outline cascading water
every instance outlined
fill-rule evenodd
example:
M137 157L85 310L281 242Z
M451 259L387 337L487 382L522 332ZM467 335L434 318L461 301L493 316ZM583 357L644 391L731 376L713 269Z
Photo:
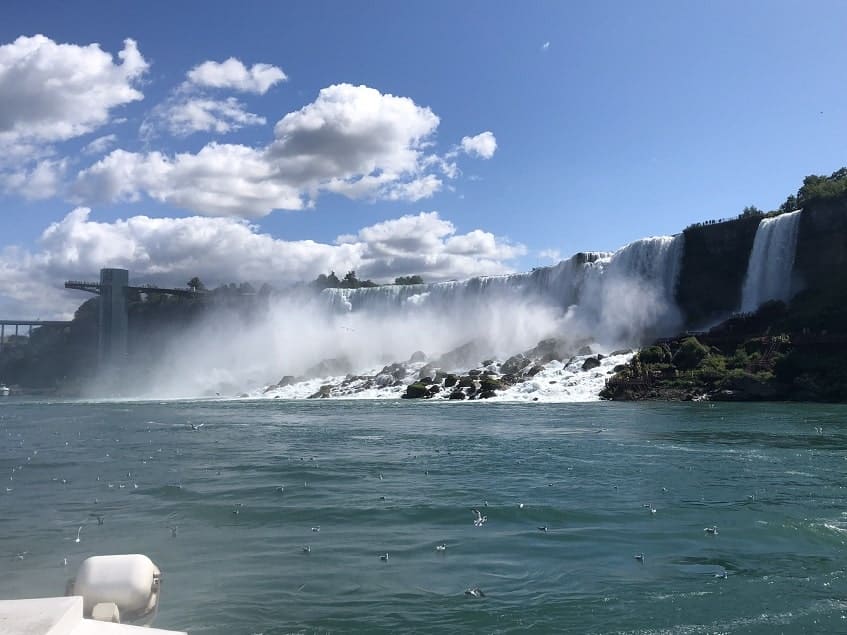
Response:
M741 312L753 312L763 303L770 300L790 300L792 277L801 210L769 218L762 219L756 233L742 290Z
M477 368L486 359L504 363L520 352L540 365L503 392L503 398L533 400L583 400L596 397L613 367L630 359L627 351L601 360L601 366L590 372L583 369L588 344L594 353L628 349L654 337L676 332L681 323L674 296L682 256L683 236L640 239L612 253L580 253L551 267L541 267L527 273L429 284L350 289L325 289L317 297L306 287L270 298L266 313L247 322L236 312L216 314L180 337L180 343L157 365L148 395L192 396L199 394L241 394L269 398L293 398L319 395L331 388L334 396L379 398L400 396L428 361L447 374ZM427 362L413 360L415 351L424 351ZM398 375L388 368L403 366Z
M325 300L337 311L388 314L434 310L444 317L460 320L470 305L507 302L549 307L565 315L564 330L575 339L591 339L611 346L634 345L646 337L671 332L682 323L674 298L682 258L683 237L678 235L646 238L633 242L613 253L580 253L553 266L536 268L532 272L492 277L479 277L463 281L404 286L390 286L356 289L328 289L323 292Z

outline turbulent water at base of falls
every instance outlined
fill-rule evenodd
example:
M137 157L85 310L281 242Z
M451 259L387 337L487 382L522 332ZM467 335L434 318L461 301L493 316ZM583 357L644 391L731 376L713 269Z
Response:
M742 291L741 312L753 312L763 303L770 300L788 301L791 296L792 277L801 210L769 218L762 219L757 229Z
M627 360L626 354L599 358L601 369L581 370L588 356L632 349L655 337L676 333L682 322L674 297L682 256L683 236L662 236L635 241L613 253L581 253L555 265L525 273L419 285L393 285L356 289L327 289L316 295L305 289L272 298L266 314L248 320L235 314L214 316L181 335L149 375L136 381L138 396L161 398L173 397L265 395L282 398L310 397L332 383L331 397L399 397L407 385L421 378L410 360L419 351L438 372L462 374L487 364L490 373L508 375L510 383L497 393L497 398L564 401L594 399L614 366ZM507 359L521 353L531 361L519 373L508 372ZM387 380L384 366L401 364L404 371Z

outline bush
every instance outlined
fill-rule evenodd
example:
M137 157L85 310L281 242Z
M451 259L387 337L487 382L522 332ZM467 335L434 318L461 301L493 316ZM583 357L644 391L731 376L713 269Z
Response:
M682 370L688 370L697 368L702 361L708 356L709 350L694 337L689 337L682 341L679 349L673 359L674 366Z

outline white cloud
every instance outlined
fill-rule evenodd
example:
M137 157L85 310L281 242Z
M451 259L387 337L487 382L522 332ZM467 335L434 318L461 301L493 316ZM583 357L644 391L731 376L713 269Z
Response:
M301 209L303 204L298 190L275 177L272 166L261 152L241 145L211 143L195 154L177 154L172 158L157 152L137 153L116 150L79 174L74 192L80 200L95 202L137 202L143 194L163 203L186 209L200 210L209 215L249 217L263 216L273 209Z
M167 104L163 109L158 111L158 118L171 134L178 136L187 136L196 132L210 132L220 134L232 132L248 125L263 125L267 122L265 118L246 111L244 104L232 97L225 99L213 99L201 97L191 97L183 100L176 100ZM145 135L145 126L150 126L148 121L142 128L142 135Z
M117 140L117 136L114 134L110 134L95 138L83 148L82 152L89 155L100 154L104 153L116 144Z
M497 146L496 138L491 131L486 131L472 137L463 137L460 143L461 148L466 154L484 159L490 159L495 153Z
M4 173L0 172L0 185L5 193L16 193L29 200L41 200L53 197L61 190L67 166L67 159L44 159L37 162L30 168L25 167ZM32 165L30 162L24 165Z
M83 46L57 43L41 34L31 37L21 36L11 43L0 46L0 147L36 142L48 143L66 140L92 131L108 122L112 109L143 98L136 85L148 66L133 40L127 39L118 55L121 63L115 64L112 55L102 50L98 44Z
M178 154L171 158L157 152L131 153L119 149L78 174L74 192L80 202L136 201L144 194L157 200L205 214L260 217L276 209L296 210L312 205L322 190L353 198L416 201L434 195L443 185L433 169L452 179L459 173L455 164L435 155L424 154L439 124L439 118L428 108L419 106L411 99L382 93L370 87L341 84L322 89L316 100L299 110L286 115L275 125L275 139L264 148L254 149L239 145L209 144L195 154ZM497 146L492 132L464 138L465 152L488 159Z
M179 218L154 218L138 216L112 222L91 221L89 208L77 208L43 232L36 253L10 246L0 253L0 306L9 311L20 309L43 317L72 311L82 298L61 288L64 280L94 278L101 266L127 267L136 279L162 284L181 286L195 274L212 286L232 281L270 282L280 285L299 280L309 280L332 269L340 273L354 268L360 277L389 281L400 275L419 274L430 281L509 272L508 260L524 253L524 248L480 230L457 236L455 226L434 212L409 215L363 228L356 235L340 236L333 245L311 241L287 241L267 235L241 219L197 217Z
M192 84L203 87L232 89L238 91L259 94L264 94L274 85L287 79L286 74L279 68L270 64L260 63L254 64L249 70L240 60L231 57L223 62L206 61L190 70L187 74L188 80Z

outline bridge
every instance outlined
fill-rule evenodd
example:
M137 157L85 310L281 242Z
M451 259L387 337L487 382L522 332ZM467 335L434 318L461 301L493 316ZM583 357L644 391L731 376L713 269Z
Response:
M14 336L19 338L19 328L23 326L28 328L27 337L31 336L33 327L48 327L63 328L68 326L72 323L69 321L60 321L54 320L50 321L40 320L0 320L0 352L2 352L6 343L6 327L14 327ZM10 333L9 337L13 336Z

